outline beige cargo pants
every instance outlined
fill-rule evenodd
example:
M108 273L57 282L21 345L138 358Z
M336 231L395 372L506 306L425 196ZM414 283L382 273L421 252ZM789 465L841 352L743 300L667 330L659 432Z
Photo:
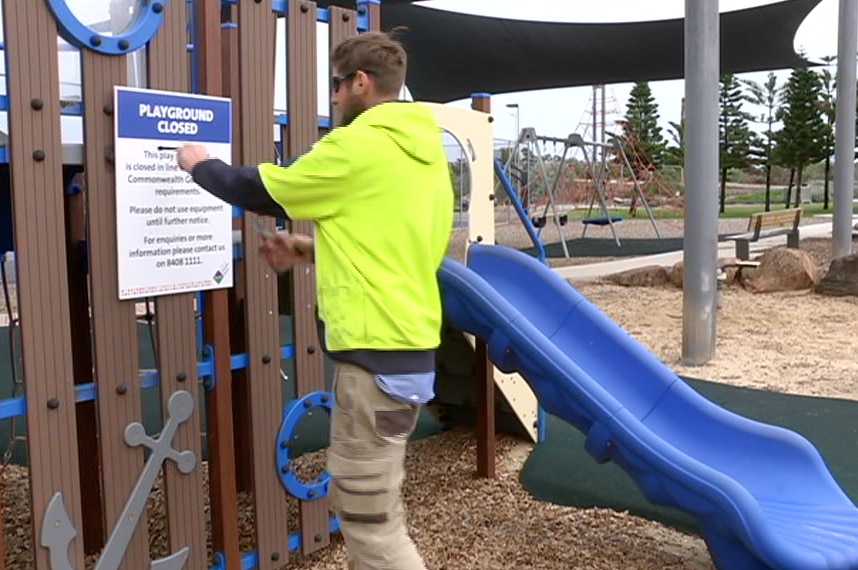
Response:
M407 442L416 425L420 407L400 402L391 398L378 387L372 374L354 365L337 363L334 379L335 403L331 413L330 442L327 467L331 477L329 492L331 503L340 521L341 530L349 556L348 570L427 570L407 530L405 513L400 493L405 474L404 463Z

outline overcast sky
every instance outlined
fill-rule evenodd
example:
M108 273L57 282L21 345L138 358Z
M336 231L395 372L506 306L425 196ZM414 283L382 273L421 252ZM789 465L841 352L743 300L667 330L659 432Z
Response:
M601 22L638 21L682 17L685 0L661 0L653 1L631 0L530 0L524 3L519 0L429 0L421 4L431 7L475 14L514 18L533 18L536 13L539 19L572 22ZM510 139L515 137L515 114L504 106L510 102L520 104L520 123L522 127L533 127L541 134L563 137L591 122L589 114L592 87L581 87L499 95L493 97L493 107L496 118L496 137ZM803 48L812 59L837 52L837 33L838 0L822 0L800 28L794 42L796 49ZM651 85L660 109L663 127L667 127L667 121L678 121L684 89L684 81L655 81ZM89 24L109 20L111 0L67 0L70 7L82 22ZM326 114L328 104L327 31L325 25L320 24L318 41L319 73L317 80L319 91L319 113ZM285 108L285 43L284 24L281 19L278 37L278 59L275 94L275 107ZM618 84L607 86L608 123L623 115L631 84ZM61 76L64 95L79 90L79 71L74 61L75 55L70 53L61 64ZM767 4L771 0L720 0L721 12ZM765 72L741 76L761 80L765 79ZM776 73L783 81L790 71L780 71ZM458 106L468 106L469 100L452 103ZM544 16L550 10L554 17Z

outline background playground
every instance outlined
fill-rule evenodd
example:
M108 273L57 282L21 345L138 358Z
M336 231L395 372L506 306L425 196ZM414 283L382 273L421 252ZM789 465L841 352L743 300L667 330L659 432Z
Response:
M784 82L772 71L763 82L727 73L720 79L720 216L745 218L754 212L801 205L807 215L831 212L832 162L834 152L835 56L826 56L824 66L794 69ZM661 128L664 121L648 80L635 83L626 101L617 101L610 86L594 85L589 102L570 131L586 140L604 143L619 139L618 147L598 150L578 146L567 150L557 137L540 137L541 133L522 141L496 139L496 152L530 208L544 210L552 189L559 209L572 220L583 220L592 191L593 166L598 179L602 177L612 216L644 214L631 207L637 182L652 204L655 218L683 218L681 197L684 191L685 115L667 121L668 129ZM453 140L447 140L459 198L458 208L467 209L467 169L461 149ZM513 114L519 114L518 104L511 104Z

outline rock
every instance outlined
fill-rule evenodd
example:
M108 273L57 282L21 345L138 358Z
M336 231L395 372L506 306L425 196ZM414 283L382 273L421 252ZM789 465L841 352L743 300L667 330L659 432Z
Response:
M682 288L684 283L683 279L684 273L684 261L679 261L672 266L669 273L669 280L675 287Z
M757 293L806 290L813 288L820 280L822 276L821 269L807 252L797 249L782 247L777 247L766 252L756 259L761 264L756 268L744 268L741 272L741 283L746 290Z
M652 265L632 269L605 277L607 281L618 285L630 287L645 287L662 286L670 283L670 275L665 267L656 265Z
M832 260L827 272L820 281L815 288L815 292L823 295L834 296L858 296L858 253Z

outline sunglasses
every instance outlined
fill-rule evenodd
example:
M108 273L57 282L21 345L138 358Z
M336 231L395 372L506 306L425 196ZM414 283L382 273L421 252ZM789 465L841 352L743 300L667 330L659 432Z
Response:
M356 76L357 72L356 71L341 75L336 75L332 76L331 81L331 87L333 92L339 92L340 87L343 83L352 79Z
M364 70L358 70L342 75L336 75L332 76L331 81L331 87L333 92L338 92L340 87L343 83L352 79L357 75L358 71L362 71L366 74L372 74L372 71Z

